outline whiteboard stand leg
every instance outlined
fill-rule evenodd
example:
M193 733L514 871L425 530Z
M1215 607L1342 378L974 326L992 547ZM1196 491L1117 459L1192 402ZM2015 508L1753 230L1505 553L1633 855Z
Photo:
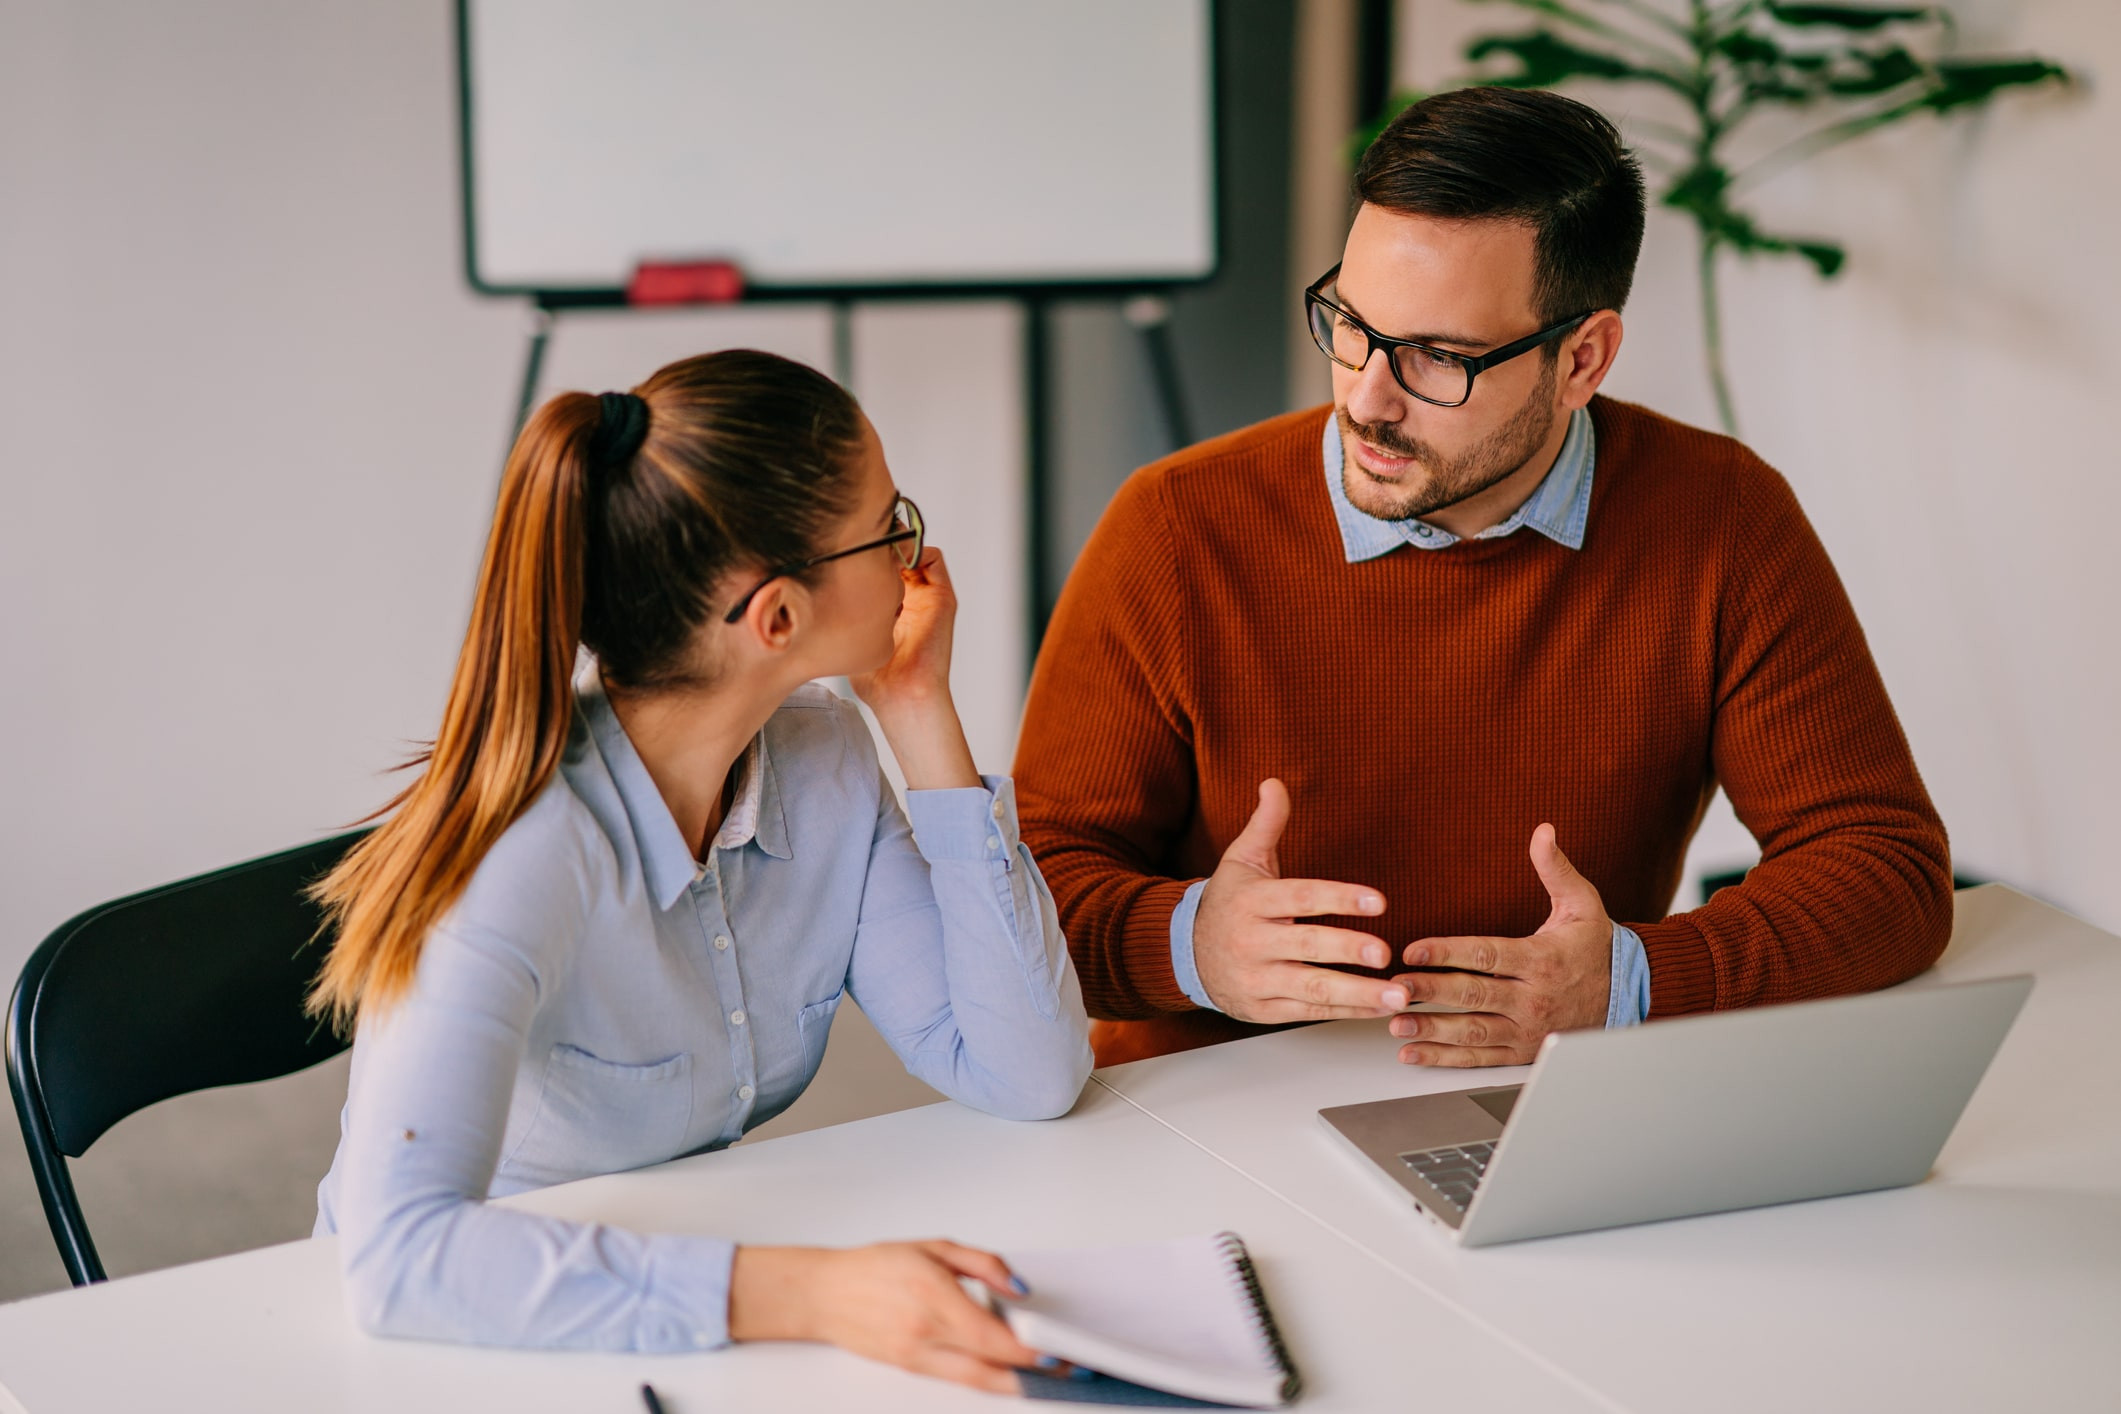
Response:
M1051 585L1051 514L1049 400L1050 334L1049 303L1044 296L1032 295L1024 298L1022 367L1025 429L1025 537L1027 628L1025 663L1027 674L1039 651L1057 586Z
M519 437L534 407L545 350L556 319L556 311L541 301L534 306L534 319L527 351L516 414L510 437L511 451L515 440Z
M1190 445L1195 440L1186 406L1175 347L1170 334L1171 305L1165 296L1144 294L1128 299L1122 307L1123 316L1141 335L1166 428L1174 451Z
M854 305L851 300L839 299L832 302L832 343L833 377L848 393L853 394L854 352Z

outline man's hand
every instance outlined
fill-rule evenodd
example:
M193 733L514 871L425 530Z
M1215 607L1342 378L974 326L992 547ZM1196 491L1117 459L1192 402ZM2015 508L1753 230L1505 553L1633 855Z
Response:
M1455 937L1423 939L1408 946L1403 960L1409 965L1465 969L1459 972L1410 974L1399 978L1414 999L1465 1008L1462 1014L1420 1013L1395 1017L1389 1026L1394 1035L1411 1041L1398 1052L1403 1063L1463 1067L1530 1063L1549 1032L1604 1026L1609 1003L1613 926L1596 888L1578 872L1558 847L1552 825L1540 824L1530 841L1531 860L1551 898L1551 913L1538 932L1527 938Z
M1380 968L1387 964L1390 951L1380 938L1356 931L1293 921L1320 915L1381 915L1386 903L1377 890L1341 882L1280 879L1277 844L1290 815L1289 795L1280 780L1268 779L1259 787L1259 804L1243 832L1232 843L1203 891L1194 926L1195 963L1204 989L1222 1011L1244 1022L1279 1023L1390 1015L1409 1004L1405 987L1341 973L1315 963L1345 963Z

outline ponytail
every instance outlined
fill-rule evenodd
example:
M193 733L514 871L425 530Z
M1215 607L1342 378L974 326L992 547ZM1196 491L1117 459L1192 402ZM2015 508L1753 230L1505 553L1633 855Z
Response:
M572 675L581 631L589 481L610 420L597 398L573 392L553 398L539 410L511 452L440 731L431 747L412 761L423 773L379 811L391 817L357 845L312 891L337 937L310 995L310 1009L346 1031L363 1003L388 1005L409 988L426 934L460 897L485 854L550 781L563 754L573 715Z
M589 648L607 685L638 692L699 686L703 680L690 656L698 629L738 567L792 564L807 558L841 515L865 423L851 396L816 370L761 351L729 350L673 362L631 393L560 393L537 411L510 454L442 724L432 747L409 763L422 774L371 818L390 817L311 890L335 939L309 998L310 1009L344 1031L364 1007L389 1005L410 988L426 936L463 894L482 859L553 778L565 751L576 705L572 680L578 647Z

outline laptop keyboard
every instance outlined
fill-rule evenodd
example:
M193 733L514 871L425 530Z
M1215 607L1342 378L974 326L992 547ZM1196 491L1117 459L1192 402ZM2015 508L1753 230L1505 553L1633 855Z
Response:
M1399 1156L1405 1164L1462 1213L1468 1208L1496 1146L1495 1142L1483 1142L1410 1153Z

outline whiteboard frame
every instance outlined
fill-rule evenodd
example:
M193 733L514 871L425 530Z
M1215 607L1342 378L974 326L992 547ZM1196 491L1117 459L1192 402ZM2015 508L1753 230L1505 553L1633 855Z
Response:
M850 301L914 299L1113 297L1202 286L1219 277L1225 259L1228 191L1224 130L1227 119L1219 0L1204 0L1208 49L1207 78L1209 93L1210 260L1205 272L1194 276L1146 275L1129 278L1098 277L1069 280L822 284L744 283L741 301L803 300ZM457 121L464 274L473 291L484 296L529 298L545 309L628 306L624 287L498 285L485 280L479 268L469 6L473 0L455 0Z

